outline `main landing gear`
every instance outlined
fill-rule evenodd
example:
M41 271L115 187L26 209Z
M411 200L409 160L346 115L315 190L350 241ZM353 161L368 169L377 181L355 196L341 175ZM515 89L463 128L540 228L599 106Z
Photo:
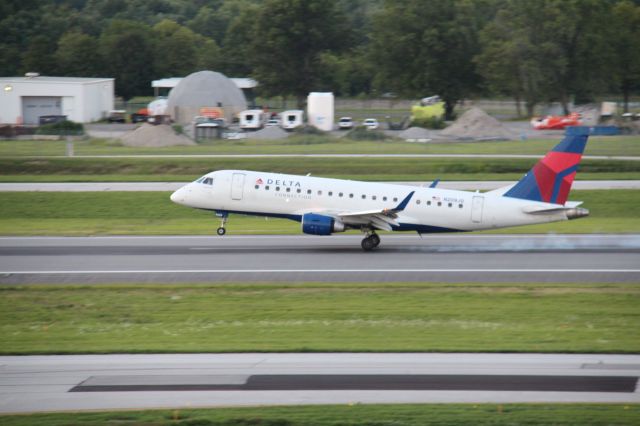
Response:
M228 213L224 212L216 212L216 216L221 217L222 219L220 227L216 230L217 235L222 236L226 234L226 231L225 226L227 222L228 218Z
M361 245L363 250L368 251L370 251L377 247L380 243L380 237L372 230L366 230L366 237L362 240Z

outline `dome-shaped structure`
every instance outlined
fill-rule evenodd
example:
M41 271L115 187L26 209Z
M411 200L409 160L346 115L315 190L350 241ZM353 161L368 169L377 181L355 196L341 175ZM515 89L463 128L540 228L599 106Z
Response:
M225 119L229 122L240 112L247 109L246 99L242 91L228 78L221 73L210 71L201 71L192 74L181 80L171 91L168 98L167 111L175 122L183 124L190 123L195 116L204 115L202 111L211 112L219 108Z

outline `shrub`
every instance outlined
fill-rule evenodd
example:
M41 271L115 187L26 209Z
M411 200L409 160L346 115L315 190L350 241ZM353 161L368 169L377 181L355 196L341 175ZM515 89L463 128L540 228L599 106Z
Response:
M68 120L50 124L46 124L41 126L37 128L36 134L45 135L80 135L84 133L84 128L82 123L78 123Z

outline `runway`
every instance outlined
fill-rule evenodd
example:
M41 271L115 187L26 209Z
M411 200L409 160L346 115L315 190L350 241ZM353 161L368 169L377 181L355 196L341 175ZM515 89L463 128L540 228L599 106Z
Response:
M484 354L416 354L410 353L384 354L245 354L112 355L34 356L0 356L0 412L9 413L47 411L273 405L375 403L497 403L534 402L566 403L577 402L640 403L638 384L640 373L640 355Z
M382 245L375 252L363 252L360 247L360 235L317 237L304 235L199 237L179 236L154 237L0 237L0 284L138 282L170 283L183 282L385 282L579 282L583 283L640 282L640 235L426 235L422 238L414 234L382 235Z

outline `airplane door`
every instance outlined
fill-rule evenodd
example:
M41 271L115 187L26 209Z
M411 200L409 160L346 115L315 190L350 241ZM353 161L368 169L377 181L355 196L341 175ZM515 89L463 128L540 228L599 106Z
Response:
M245 174L239 173L234 173L232 177L231 196L232 200L242 200L243 196L243 191L245 178Z
M474 196L472 200L472 207L471 216L472 222L477 223L481 223L482 221L483 205L484 197L480 196Z

